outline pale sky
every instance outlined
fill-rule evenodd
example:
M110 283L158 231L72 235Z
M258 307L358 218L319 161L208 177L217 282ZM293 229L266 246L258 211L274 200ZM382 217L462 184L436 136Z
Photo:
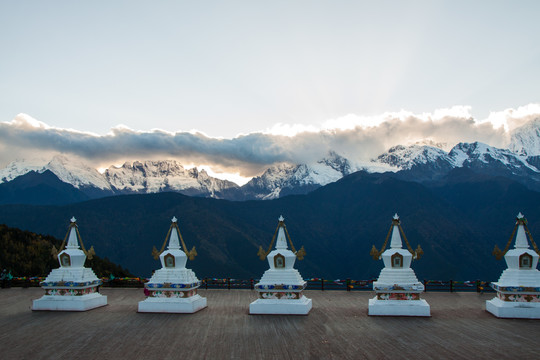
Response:
M489 118L491 112L500 112L540 103L540 1L438 1L434 0L416 1L185 1L0 1L0 123L8 124L21 112L60 132L106 136L120 125L137 133L154 134L153 128L169 134L198 131L212 138L237 139L238 135L264 132L292 134L307 129L317 131L352 118L361 126L390 113L435 114L442 109L459 110L479 123ZM193 157L193 163L213 164L222 160L204 157L199 150ZM259 167L273 161L288 160L286 155L258 162ZM230 171L242 166L231 158L232 164L222 165ZM5 151L8 141L0 139L0 150ZM5 152L0 161L4 165L9 159ZM10 157L26 156L12 150ZM254 168L240 172L253 174ZM50 144L45 149L59 150ZM145 152L137 153L143 159Z

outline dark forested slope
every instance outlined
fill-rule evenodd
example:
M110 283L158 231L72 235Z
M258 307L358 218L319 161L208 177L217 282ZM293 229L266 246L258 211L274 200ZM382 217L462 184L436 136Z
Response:
M259 246L268 247L277 224L277 218L282 214L296 248L304 245L307 252L305 260L296 262L303 277L347 278L366 279L378 276L383 262L372 260L369 254L372 244L381 247L391 222L391 218L396 212L401 216L403 228L412 246L421 245L425 253L422 259L412 264L420 279L475 279L496 280L505 264L494 260L491 254L494 245L504 246L513 228L515 216L520 210L527 216L532 234L540 233L540 195L511 180L493 177L450 173L447 180L429 186L398 179L392 174L372 174L358 172L307 194L290 196L275 200L237 202L184 196L176 193L118 196L63 206L48 206L8 205L0 206L0 222L37 232L63 237L72 215L78 219L79 229L87 247L93 245L98 255L105 256L138 275L146 276L161 265L151 257L152 246L160 248L173 216L179 217L179 226L188 247L197 246L198 257L187 264L201 277L259 278L268 267L267 262L261 262L256 255Z

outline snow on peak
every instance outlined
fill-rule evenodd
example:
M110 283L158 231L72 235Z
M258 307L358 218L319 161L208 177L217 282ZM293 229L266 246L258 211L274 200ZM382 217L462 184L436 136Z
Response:
M503 162L506 166L508 164L507 157L503 150L495 148L480 142L476 142L472 143L459 143L450 151L449 156L453 159L456 166L463 166L464 161L470 161L477 160L484 163L488 163L491 159Z
M261 199L274 199L280 197L283 189L291 189L303 187L322 186L334 182L351 173L357 170L350 163L347 159L334 152L330 152L329 156L314 163L294 165L286 163L282 163L274 165L267 169L261 176L255 177L246 184L246 187L259 190L255 197Z
M84 163L73 159L69 159L62 155L57 155L52 158L53 159L44 166L45 170L49 170L52 172L61 180L72 185L77 188L88 186L92 186L104 190L110 190L110 186L104 177L94 168L90 167Z
M475 162L483 164L488 164L496 162L500 163L509 169L516 168L527 168L537 173L538 169L531 165L527 161L527 157L519 155L509 150L496 148L480 142L476 142L472 143L459 143L450 151L449 155L453 162L455 167L460 167Z
M109 185L100 173L95 169L73 159L69 159L63 155L56 155L48 162L41 160L33 160L29 161L25 160L17 161L11 163L5 168L0 170L0 183L10 181L17 177L25 174L31 171L42 173L49 170L57 176L61 180L72 185L77 188L88 186L93 186L102 189L110 189Z
M328 157L321 160L317 161L317 165L318 164L329 167L339 172L343 175L348 175L355 171L349 160L340 155L333 151L330 151Z
M426 145L418 145L416 144L408 146L398 145L391 148L385 153L380 156L373 162L385 164L404 170L410 170L414 165L425 164L440 160L449 161L448 153L440 148Z
M200 191L208 191L212 194L216 191L220 191L237 185L231 182L210 177L205 170L199 172L197 168L185 169L181 164L174 160L166 160L164 161L136 161L132 163L127 162L120 167L111 167L104 171L104 175L108 182L115 188L122 191L143 192L152 193L169 190L174 191L179 191L189 189L194 189Z
M535 156L540 155L540 118L536 118L513 130L510 134L510 139L509 150L519 155L528 156Z
M70 184L77 188L96 188L109 191L153 193L163 191L180 191L187 190L187 194L207 194L213 197L217 197L216 193L232 188L239 188L236 184L232 182L211 177L204 169L200 171L196 168L186 169L179 163L173 160L158 161L128 162L119 167L111 166L102 173L80 161L61 155L56 155L49 161L14 161L5 168L0 170L0 183L7 182L12 180L31 171L42 173L48 170L52 172L62 181Z
M37 160L32 161L24 160L18 160L12 162L2 169L0 169L0 183L8 182L12 180L19 176L23 175L31 171L41 172L46 162Z

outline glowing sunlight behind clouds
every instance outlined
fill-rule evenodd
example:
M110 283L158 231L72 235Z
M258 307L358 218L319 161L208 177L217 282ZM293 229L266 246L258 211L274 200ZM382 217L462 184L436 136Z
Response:
M296 164L316 162L334 151L357 164L368 162L395 145L445 143L448 149L459 142L480 141L496 147L508 147L511 131L524 124L540 117L540 104L530 104L518 108L492 112L487 119L480 120L472 118L470 106L456 106L427 113L415 114L409 111L389 112L374 116L364 116L352 114L329 120L317 125L279 124L263 132L256 132L227 139L211 137L197 131L183 132L169 132L161 130L143 131L131 129L125 126L115 126L105 136L68 129L54 128L27 115L18 115L14 120L0 123L0 143L11 150L1 152L0 161L4 166L11 161L36 155L45 156L60 153L81 158L98 168L104 168L127 161L134 161L174 159L184 164L192 164L214 176L243 183L253 176L258 175L269 166L283 162Z

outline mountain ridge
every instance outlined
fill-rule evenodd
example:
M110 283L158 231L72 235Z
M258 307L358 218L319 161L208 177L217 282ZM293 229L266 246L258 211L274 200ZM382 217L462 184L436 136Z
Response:
M428 184L439 181L455 168L469 168L477 172L512 179L536 191L540 191L540 119L535 119L511 132L511 142L508 149L497 148L480 142L458 143L447 151L445 145L424 141L409 146L397 145L367 163L357 164L331 150L326 157L314 162L300 164L280 163L274 165L242 186L210 176L206 171L195 168L187 169L174 160L125 162L122 166L111 166L102 173L78 161L71 161L63 156L56 156L44 165L37 165L30 162L14 162L0 170L0 187L31 170L41 174L48 169L62 181L81 191L90 198L96 198L113 195L152 193L175 191L186 195L239 201L252 200L268 200L296 194L305 194L360 170L376 173L388 171L396 172L401 179ZM4 203L15 196L6 196L0 203Z
M0 219L10 226L58 237L64 235L69 217L76 216L86 244L137 275L147 276L160 264L151 258L152 246L160 248L173 215L178 218L180 229L188 247L196 246L199 256L188 265L201 277L258 278L268 267L256 257L259 246L268 247L277 223L277 217L283 215L293 242L297 248L304 246L307 252L306 260L297 262L297 267L304 277L372 279L377 276L382 265L369 256L371 246L381 247L391 222L391 217L397 212L401 217L403 228L412 246L421 245L426 255L413 265L419 278L438 279L494 280L504 267L490 255L494 245L504 246L513 227L515 216L521 210L528 218L532 234L540 232L540 194L510 179L477 173L474 183L468 180L472 170L464 168L451 171L452 180L446 179L435 187L401 179L394 173L371 174L361 170L304 195L293 195L266 201L235 201L187 196L173 192L114 196L67 205L53 206L17 205L0 205Z

